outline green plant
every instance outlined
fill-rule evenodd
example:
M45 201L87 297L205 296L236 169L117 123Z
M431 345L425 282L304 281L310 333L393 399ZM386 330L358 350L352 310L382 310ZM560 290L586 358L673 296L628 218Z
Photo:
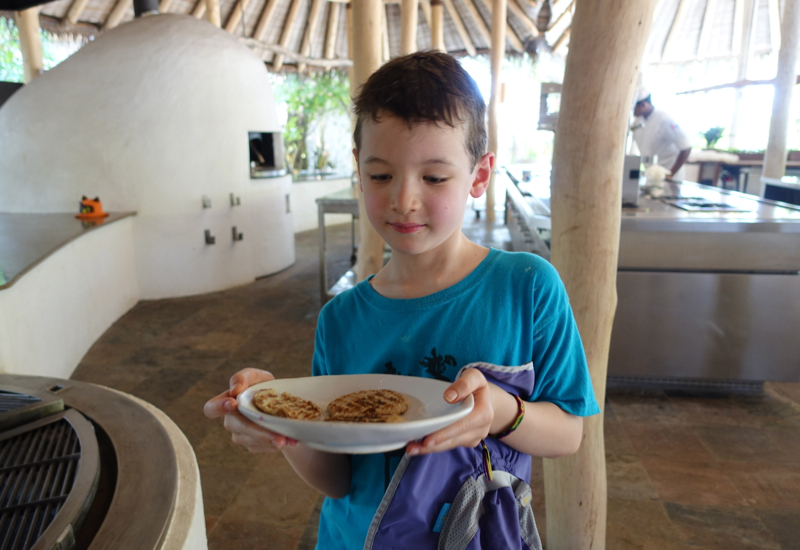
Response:
M24 83L24 73L22 57L19 44L18 30L13 20L0 16L0 81ZM78 37L59 37L40 29L40 36L42 43L43 65L45 70L51 69L86 43L86 40Z
M323 138L326 119L329 115L349 112L349 82L346 72L331 71L309 75L289 74L275 88L277 100L286 103L288 116L284 134L284 141L287 165L294 174L312 167L318 171L330 166ZM318 125L320 138L312 155L307 149L307 138L314 125Z
M725 129L722 127L716 126L718 127L713 127L701 133L706 140L706 144L709 149L713 148L722 136Z

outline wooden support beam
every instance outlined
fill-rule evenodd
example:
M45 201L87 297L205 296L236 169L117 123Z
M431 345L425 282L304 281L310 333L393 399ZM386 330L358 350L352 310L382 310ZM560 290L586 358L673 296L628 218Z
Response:
M173 2L173 0L160 0L158 12L162 14L164 13L168 13L170 9Z
M505 26L505 37L514 50L520 53L524 50L524 47L521 40L508 22L507 17L507 7L505 10L506 15ZM487 0L485 5L493 19L493 8L494 0ZM508 0L504 3L508 5Z
M790 124L795 123L790 118L792 98L795 87L798 52L800 45L800 0L785 0L781 29L782 40L780 49L778 53L778 64L769 134L764 160L763 176L773 178L781 178L785 175L788 147L788 135Z
M74 0L69 9L65 18L65 21L70 24L74 25L78 22L80 17L85 9L86 5L88 4L88 0Z
M249 0L237 0L233 10L225 26L225 30L230 33L234 33L237 27L241 21L243 14L249 4Z
M476 56L476 49L472 40L461 17L461 15L455 7L452 0L442 0L445 8L454 24L458 33L467 52L470 56Z
M571 13L574 6L574 0L567 6L565 10L561 12L553 22L551 22L547 29L548 31L554 28L563 20L566 15Z
M384 63L391 58L391 53L389 35L388 15L386 11L386 6L384 3L381 7L382 25L382 62Z
M426 21L430 29L432 22L431 1L422 0L419 3Z
M431 15L429 19L431 34L431 49L446 52L444 41L443 30L444 7L442 1L443 0L431 0Z
M24 10L15 12L15 22L17 27L23 64L24 78L24 82L27 84L40 75L43 71L43 57L41 40L39 31L40 27L39 22L39 6L35 6Z
M698 42L698 49L696 55L698 59L704 59L707 55L711 33L714 23L714 17L716 13L717 5L717 0L707 0L702 23L700 35Z
M313 0L300 52L302 56L307 57L310 53L312 37L316 35L316 31L319 18L319 13L323 4L323 0ZM306 63L298 63L298 72L303 72L306 67Z
M341 9L338 4L331 3L329 7L326 35L324 50L324 59L333 59L335 54L335 49L339 24L339 18Z
M251 47L256 48L264 49L297 61L297 63L327 69L352 67L352 61L348 59L324 59L312 58L300 55L299 53L276 44L270 44L258 41L252 38L239 37L239 41Z
M611 331L617 302L616 285L621 213L621 178L629 114L635 87L657 0L630 0L617 3L578 1L571 27L574 31L567 58L555 139L551 183L552 247L551 261L564 283L586 353L589 371L598 403L604 403ZM583 438L578 453L554 460L544 458L547 550L604 550L606 545L607 491L602 413L584 419Z
M533 37L537 37L539 33L535 23L525 11L521 9L515 0L508 0L507 5L507 9L517 17L531 34Z
M401 0L401 52L403 55L413 53L417 51L417 37L419 4L419 0Z
M569 38L571 30L571 27L568 27L558 38L554 43L551 48L553 52L556 52Z
M293 0L283 28L280 41L280 46L286 48L290 40L293 28L299 13L299 10L302 0ZM279 72L282 66L284 58L284 54L277 54L273 60L273 72Z
M737 55L737 81L747 80L747 75L752 41L754 16L756 4L755 0L736 0L734 18L734 33L731 52ZM736 89L734 99L731 122L731 130L729 134L729 146L733 148L737 146L737 142L741 134L739 108L742 96L742 89Z
M381 66L382 34L382 11L385 15L383 3L379 0L352 0L352 25L353 47L351 51L354 64L352 84L354 90L358 90L371 74ZM353 270L358 283L370 275L378 272L383 266L384 242L369 222L364 205L363 193L358 192L359 208L359 244L356 263Z
M220 7L219 0L206 0L206 19L211 23L217 27L221 27L221 22Z
M671 25L661 53L662 60L668 58L668 56L674 49L678 34L684 20L690 0L680 0L676 13Z
M256 27L253 34L252 38L258 41L262 40L277 6L279 0L267 0Z
M501 79L502 63L505 56L507 13L507 0L489 0L492 4L491 35L490 47L491 77L491 89L487 120L488 138L488 150L493 152L497 155L499 147L499 105L501 101ZM486 221L490 224L495 222L495 173L493 169L486 192L485 205L486 209ZM499 160L496 156L495 165L500 167Z
M470 16L474 21L479 32L487 44L491 44L491 34L477 7L474 2L474 0L463 0L464 5L465 5Z
M129 9L132 7L132 0L117 0L107 18L103 26L103 30L109 30L114 28L119 25Z
M206 4L205 0L198 0L191 14L195 18L199 19L204 17L206 10Z

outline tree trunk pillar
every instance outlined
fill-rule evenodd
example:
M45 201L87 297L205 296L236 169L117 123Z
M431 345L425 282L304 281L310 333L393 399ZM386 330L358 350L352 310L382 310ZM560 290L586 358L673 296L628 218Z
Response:
M221 22L220 7L219 0L205 0L206 6L206 19L211 23L217 27L221 27Z
M41 40L39 32L39 6L35 6L22 11L15 12L16 26L17 24L24 71L24 82L27 84L40 75L43 70L43 57Z
M798 0L786 0L781 21L781 45L778 56L778 65L774 88L774 95L768 142L764 158L763 176L773 178L782 178L785 174L788 144L788 133L790 121L790 111L793 92L796 85L796 71L798 51L800 44L800 6Z
M552 222L552 261L565 285L586 352L589 369L597 401L604 406L608 354L612 324L616 305L616 278L620 229L622 172L626 131L640 64L652 21L656 0L610 0L606 2L576 2L554 147L551 200ZM560 459L544 459L548 550L604 550L606 534L607 498L603 420L602 414L585 419L582 445L577 453Z
M382 0L352 0L352 30L353 86L356 91L364 84L371 74L381 66L382 41L382 16L383 4ZM358 192L359 209L358 234L359 240L356 263L354 270L356 281L360 282L370 275L378 272L383 266L384 242L369 222L364 205L363 194Z
M431 0L431 23L430 27L431 31L431 48L438 51L445 52L445 49L443 33L443 16L444 8L442 0Z
M418 22L419 0L401 0L401 50L403 55L413 53L417 51L417 34Z
M507 0L492 0L491 39L491 93L488 112L488 150L497 153L499 142L499 131L498 114L500 101L502 64L505 53L505 39L507 15ZM486 192L486 222L495 223L495 175L493 170Z

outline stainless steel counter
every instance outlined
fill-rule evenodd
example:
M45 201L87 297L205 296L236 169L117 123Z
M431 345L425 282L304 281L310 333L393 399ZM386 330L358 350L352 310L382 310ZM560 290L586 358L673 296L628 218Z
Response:
M796 338L800 320L800 207L688 182L668 184L665 189L646 192L640 198L637 208L622 208L617 286L618 305L613 326L608 376L669 383L678 381L757 382L768 380L800 381L800 338ZM511 168L510 175L520 181L518 187L507 178L507 219L515 248L549 256L549 182L541 180L525 183Z

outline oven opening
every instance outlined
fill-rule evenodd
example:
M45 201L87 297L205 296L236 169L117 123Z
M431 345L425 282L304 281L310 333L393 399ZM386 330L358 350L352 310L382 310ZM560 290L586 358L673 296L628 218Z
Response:
M249 159L251 174L267 172L281 172L285 171L285 157L281 132L252 132L248 132L249 142Z

